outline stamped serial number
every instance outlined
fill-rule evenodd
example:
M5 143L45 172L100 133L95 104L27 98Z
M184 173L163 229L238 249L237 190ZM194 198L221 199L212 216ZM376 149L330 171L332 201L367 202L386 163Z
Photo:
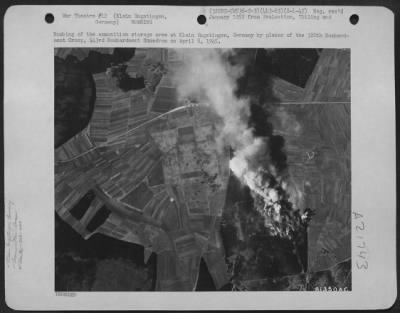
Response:
M317 291L348 291L348 287L335 287L329 286L326 286L322 287L315 287L314 290Z
M55 293L57 297L58 296L71 297L75 297L77 294L74 292L57 292Z

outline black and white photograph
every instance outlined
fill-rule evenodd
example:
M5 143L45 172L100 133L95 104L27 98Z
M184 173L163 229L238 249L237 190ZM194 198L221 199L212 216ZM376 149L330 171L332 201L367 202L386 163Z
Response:
M395 308L398 289L396 234L396 129L394 12L382 6L239 5L199 5L12 5L4 14L4 259L5 303L10 310L34 311L77 310L169 310L173 311L234 310L370 310Z
M92 291L352 291L351 224L351 116L350 49L316 48L228 48L78 48L54 48L54 199L55 203L54 252L54 290L71 292Z

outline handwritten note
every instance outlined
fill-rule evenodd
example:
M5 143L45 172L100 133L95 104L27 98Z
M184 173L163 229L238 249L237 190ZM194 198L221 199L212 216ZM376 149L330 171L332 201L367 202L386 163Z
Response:
M355 234L354 238L356 242L355 259L355 263L358 270L368 270L368 262L369 250L367 245L365 236L366 234L366 226L363 215L357 212L353 212L353 217L354 221L353 222L355 229Z
M19 217L17 208L13 201L9 201L5 210L5 260L7 268L12 269L16 269L21 270L23 261L23 245L22 226L22 222Z

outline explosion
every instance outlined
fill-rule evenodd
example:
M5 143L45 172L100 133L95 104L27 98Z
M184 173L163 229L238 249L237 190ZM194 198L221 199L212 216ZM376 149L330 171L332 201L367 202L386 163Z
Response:
M233 156L229 165L232 172L244 185L248 186L254 199L256 208L264 218L266 227L274 229L272 226L282 222L282 209L288 209L288 201L284 191L285 183L277 173L276 169L271 162L260 162L260 156L268 156L268 137L255 137L253 127L249 126L251 112L250 107L250 99L246 97L240 97L236 95L238 79L243 75L245 68L243 64L233 64L229 62L229 57L235 54L235 50L211 49L193 49L187 50L183 49L176 52L184 55L184 66L175 72L178 95L181 101L186 101L190 99L199 99L211 106L223 122L217 141L218 146L222 149L228 144L233 150Z

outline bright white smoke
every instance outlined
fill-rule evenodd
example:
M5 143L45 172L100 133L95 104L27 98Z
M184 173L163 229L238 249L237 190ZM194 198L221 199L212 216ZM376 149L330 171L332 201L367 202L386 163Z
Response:
M254 137L252 128L248 126L250 115L250 104L248 98L238 98L235 94L237 87L237 81L245 71L242 65L234 66L228 62L227 57L234 52L230 50L202 49L184 50L177 51L184 54L184 66L176 75L178 94L181 99L194 98L202 99L212 107L222 120L223 124L218 142L229 145L234 150L234 155L230 162L230 168L235 175L255 193L262 197L266 204L272 205L278 201L278 195L276 190L264 186L260 174L261 169L256 160L258 155L266 153L265 139Z

